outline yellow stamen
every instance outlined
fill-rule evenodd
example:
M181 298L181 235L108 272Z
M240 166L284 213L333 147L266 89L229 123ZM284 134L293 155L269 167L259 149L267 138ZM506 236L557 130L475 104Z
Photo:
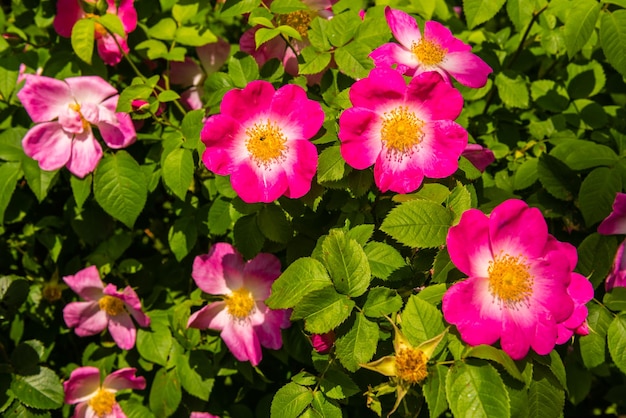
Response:
M69 104L69 108L73 110L79 114L81 120L82 126L84 130L88 129L90 127L90 123L86 120L81 112L81 108L80 104L76 103L71 103L73 104Z
M422 350L415 348L406 347L395 353L396 372L396 376L405 381L411 384L419 383L425 379L428 376L427 365L428 358Z
M108 295L104 295L98 302L100 309L105 311L108 315L113 316L117 315L125 311L124 307L124 303L121 299Z
M114 406L116 402L114 393L107 391L103 389L99 389L98 393L88 401L88 404L100 418L106 415L111 413Z
M286 139L278 125L268 119L266 123L256 123L253 127L246 130L247 137L246 146L252 159L259 165L267 166L276 162L283 157L286 149Z
M393 152L401 154L407 154L417 145L422 141L424 134L422 128L425 123L421 120L405 106L399 106L391 111L384 113L384 120L382 124L381 135L382 140L386 147Z
M434 41L423 38L417 43L413 43L411 50L413 53L422 64L426 66L432 66L440 64L443 60L447 52L447 49L443 48Z
M279 15L278 20L279 25L287 25L293 27L302 37L306 37L310 23L315 15L315 13L309 10L299 10L291 13Z
M229 314L236 318L241 319L248 317L255 306L255 301L251 293L246 288L242 287L225 297L226 306Z
M96 33L101 36L107 35L107 31L105 27L101 24L99 22L95 22L94 27Z
M532 294L533 278L529 272L529 266L522 257L515 257L508 254L503 254L505 255L497 256L489 264L488 270L489 280L489 289L492 295L498 298L504 304L510 306L514 306L527 300Z

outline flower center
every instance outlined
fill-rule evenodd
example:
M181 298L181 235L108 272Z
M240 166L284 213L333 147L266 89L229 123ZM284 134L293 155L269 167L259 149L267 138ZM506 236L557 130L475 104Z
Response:
M417 43L413 43L411 49L413 53L422 64L426 66L433 66L438 64L442 62L448 50L443 48L434 41L423 38Z
M411 384L418 383L424 380L428 376L427 365L428 359L424 352L417 348L402 348L395 354L396 370L396 375L401 379Z
M279 25L287 25L292 27L303 37L307 36L308 29L311 22L314 16L312 12L308 10L300 10L285 14L279 15L278 20Z
M84 117L82 113L81 112L81 108L80 104L76 103L72 103L74 104L69 104L69 108L78 113L80 117L83 129L83 130L87 130L89 128L90 124Z
M97 394L88 401L88 405L93 409L97 416L102 417L111 413L114 405L115 405L115 397L114 393L107 391L103 389L99 389Z
M381 131L382 140L388 149L401 154L405 154L422 141L424 134L422 130L424 122L421 120L405 106L399 106L389 112L383 113L384 119Z
M266 123L257 123L251 128L246 129L246 133L248 137L246 144L247 149L251 155L251 158L259 165L267 166L284 156L286 148L286 139L278 125L268 119Z
M105 311L109 316L114 316L124 312L124 303L121 299L108 295L104 295L98 302L100 309Z
M496 297L505 304L513 306L528 299L532 294L533 278L529 272L529 265L520 257L514 257L508 254L495 257L489 264L488 270L489 280L489 289L492 295Z
M242 287L224 298L229 314L237 318L242 319L248 317L255 306L255 301L250 292L244 287Z

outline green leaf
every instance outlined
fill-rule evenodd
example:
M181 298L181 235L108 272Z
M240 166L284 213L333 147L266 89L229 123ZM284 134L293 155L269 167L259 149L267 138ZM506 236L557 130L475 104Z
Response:
M10 387L12 392L21 402L30 407L47 410L60 408L63 404L64 396L63 386L58 376L50 369L39 365L39 373L28 375L24 375L14 374Z
M198 231L195 219L192 217L181 217L176 220L169 230L168 235L168 241L170 248L174 254L177 261L181 261L185 256L191 252L197 240L197 231Z
M616 286L609 292L605 293L603 300L603 304L609 309L613 311L626 311L626 287L620 287Z
M132 112L132 100L138 99L147 100L152 94L153 90L150 86L143 84L135 84L137 85L132 85L126 88L121 92L117 105L116 112L121 112L128 113Z
M148 35L152 38L170 41L174 39L176 33L177 25L175 21L171 17L167 17L162 19L148 29Z
M371 237L374 231L375 226L371 224L360 224L362 225L357 225L352 228L345 233L346 238L350 239L354 239L361 247L365 246L368 241Z
M237 55L230 58L228 66L228 74L236 87L245 87L249 82L259 78L259 72L258 65L253 57L249 55L241 56Z
M272 285L272 289L270 297L265 301L268 306L273 309L284 309L293 307L300 302L303 297L309 293L326 287L332 285L331 280L323 264L315 259L309 257L305 257L296 260L290 265L287 268Z
M371 280L371 273L367 257L363 249L355 240L347 238L342 230L331 230L330 234L323 242L322 247L324 263L338 292L353 297L357 297L363 294L367 289Z
M94 177L94 193L96 201L108 214L124 223L127 227L131 228L144 207L147 197L147 181L141 173L141 169L138 163L125 151L119 151L103 158L96 169Z
M183 45L197 47L203 46L210 43L215 43L218 39L216 35L208 29L204 27L198 27L182 26L177 29L175 35L175 41Z
M307 5L298 0L275 0L271 2L270 8L271 12L275 14L287 14L295 11L302 10L307 10Z
M575 63L569 63L567 67L568 79L567 92L571 98L575 99L591 97L601 92L604 88L606 84L606 77L602 65L596 61L592 61L584 65L579 65Z
M28 184L40 203L44 200L51 186L55 183L58 176L59 170L49 171L42 170L39 166L38 162L26 156L23 157L22 164L23 172Z
M617 193L622 191L622 179L620 171L615 168L611 169L604 167L598 167L588 174L582 183L579 194L579 206L586 224L589 227L607 217L611 212L613 202Z
M485 362L470 363L461 362L451 367L446 377L446 395L453 415L458 418L499 417L505 418L510 417L510 406L507 392L500 376L493 366Z
M574 196L578 191L581 182L576 173L560 160L548 154L544 153L538 158L537 171L540 182L549 194L559 199L568 201L573 199Z
M505 3L506 0L463 0L463 9L466 19L468 28L471 29L482 23L487 21L495 16Z
M601 4L594 0L576 0L572 2L568 16L563 28L563 32L568 55L570 59L587 43L594 29L600 13Z
M3 221L5 211L8 206L16 186L17 179L21 176L21 164L18 162L10 162L8 163L0 164L0 225Z
M531 20L533 16L533 12L535 11L534 3L532 1L524 0L506 0L506 10L509 17L515 28L518 32L522 32L526 26Z
M99 23L103 26L108 30L123 37L126 35L125 30L123 24L118 16L118 15L111 13L107 13L107 14L100 16L97 21Z
M0 65L0 97L7 102L10 100L12 93L16 90L19 72L20 62L15 56L10 56L4 55L2 62ZM2 140L0 140L0 158L4 159L1 152L2 146ZM0 41L0 53L3 50L2 45L3 41ZM2 137L11 131L12 130L9 130L2 133ZM20 132L23 128L18 128Z
M205 113L203 109L198 109L188 112L183 119L181 125L181 130L185 141L182 146L189 149L196 149L200 143L200 134L203 127L202 121Z
M340 146L332 146L325 149L321 152L319 157L317 177L319 182L323 183L323 182L340 180L347 174L348 168L340 152Z
M360 392L360 389L348 375L341 371L333 369L330 369L325 373L320 381L320 387L325 396L332 399L345 399Z
M610 312L602 305L595 303L588 303L589 313L587 319L588 326L591 332L588 335L579 337L580 350L583 363L587 369L591 369L605 363L606 361L606 346L607 332L612 322L613 318Z
M611 166L617 162L618 157L612 149L606 146L589 141L574 139L569 139L561 142L549 153L563 162L573 170L583 170L598 166Z
M169 153L163 162L162 173L163 180L166 186L170 188L177 197L184 201L188 190L193 180L194 166L192 153L189 149L179 148Z
M138 351L142 358L151 362L164 366L167 364L168 357L173 341L171 333L167 327L163 326L156 326L153 324L152 329L147 329L139 328L137 332L136 345Z
M93 177L90 173L89 175L82 179L75 176L71 176L70 183L76 205L78 208L82 208L84 203L91 193Z
M260 5L261 0L226 0L220 12L219 17L224 18L239 16L250 12Z
M173 415L180 403L182 398L181 384L176 369L168 371L164 368L160 368L157 372L153 380L149 396L149 401L150 409L154 412L156 416L165 418Z
M257 224L256 214L245 216L238 218L233 227L233 232L234 242L237 248L246 259L251 259L258 254L261 250L265 241L265 239Z
M196 397L207 402L212 391L215 380L212 369L211 359L206 351L197 350L178 357L176 361L176 367L182 386L187 392Z
M455 223L459 221L463 213L471 208L472 204L472 198L471 193L466 186L458 182L457 185L452 191L449 196L446 206L454 213L454 218L453 222Z
M334 53L335 62L340 70L349 76L355 79L365 78L374 66L373 61L368 57L372 50L368 46L359 42L351 42L344 46L337 48Z
M449 407L446 397L446 391L445 387L448 368L442 365L437 364L429 368L429 373L427 378L424 382L422 388L423 392L430 414L430 418L436 418L446 411Z
M272 241L280 243L288 243L293 237L293 228L285 213L279 206L272 204L267 204L258 212L257 221L259 228L265 237Z
M558 382L555 381L548 370L540 365L534 365L533 378L528 391L529 417L556 418L562 416L565 398L564 394L564 390L558 387Z
M176 100L180 98L179 94L172 90L166 90L160 93L159 93L157 98L159 102L168 102Z
M310 405L313 400L313 392L306 387L290 382L277 391L272 400L270 413L272 418L297 418Z
M327 67L331 60L332 56L329 52L319 52L314 46L310 46L303 49L300 54L304 62L299 63L298 73L302 75L315 74L319 73Z
M281 35L281 31L275 28L271 29L265 28L259 28L255 33L255 42L257 49L262 45L267 42Z
M529 104L529 95L527 83L523 76L510 71L509 71L496 74L495 83L500 97L505 106L512 108L528 108Z
M382 317L398 311L402 308L402 300L396 290L383 287L374 287L368 292L367 297L362 309L364 314L369 317Z
M404 309L402 313L402 321L401 325L403 334L413 346L417 346L423 342L435 337L443 332L445 328L442 314L436 307L415 295L411 295L407 301Z
M531 96L534 102L541 108L554 112L561 112L568 108L569 102L568 92L562 85L558 84L551 80L536 80L531 83Z
M355 322L351 329L344 335L338 338L335 344L337 357L341 363L348 371L355 372L360 366L360 364L366 363L371 360L377 348L379 330L377 324L368 320L363 314L357 314Z
M356 11L351 11L335 15L329 22L326 31L326 35L331 44L336 47L342 47L349 41L352 39L361 23L361 20Z
M384 220L380 228L384 232L401 243L410 247L423 248L432 248L445 244L447 233L453 219L453 212L436 203L424 200L414 200L402 204L392 210Z
M80 59L88 64L91 64L91 62L93 51L95 35L95 22L89 18L84 18L77 21L72 28L71 37L71 42L73 50Z
M22 140L28 130L20 127L15 127L5 131L0 134L0 159L7 161L22 161L25 154L24 153L22 145Z
M224 235L230 229L232 222L230 211L231 209L231 202L227 199L219 196L211 205L208 215L208 227L211 234L218 235Z
M605 280L612 266L615 253L616 253L618 244L616 237L600 235L596 233L590 233L583 241L578 248L578 252L579 258L577 267L577 271L589 277L594 287L596 287Z
M624 77L626 77L626 10L618 10L611 12L604 12L601 18L600 29L600 41L604 53L609 63Z
M484 345L472 346L466 351L465 356L479 358L485 360L489 360L494 361L502 366L512 377L521 382L525 381L518 367L508 354L503 351L492 346Z
M407 266L406 262L400 253L393 247L387 244L380 242L374 241L367 244L364 248L370 267L372 275L383 280L387 280L395 271Z
M311 412L311 417L336 418L342 418L342 412L341 408L337 404L337 403L327 398L322 392L316 391L314 394L314 398L311 406L313 407L305 412ZM307 416L304 413L303 418Z
M609 352L615 364L622 372L626 374L626 314L621 314L614 318L608 329L608 333L607 335Z
M196 17L199 11L199 6L200 6L198 1L191 1L181 4L175 3L172 8L172 15L175 20L180 24L187 22L191 20Z
M521 166L519 166L515 172L514 179L514 190L520 190L525 189L533 185L538 179L537 167L538 165L538 159L536 158L526 160Z
M344 295L336 292L333 287L329 286L328 287L308 293L303 297L293 309L291 320L305 319L304 327L308 332L320 334L325 333L335 328L348 318L351 313L355 303Z

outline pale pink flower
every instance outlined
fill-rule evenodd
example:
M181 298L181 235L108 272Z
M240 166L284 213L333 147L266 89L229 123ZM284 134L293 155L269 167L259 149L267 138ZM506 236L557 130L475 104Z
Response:
M171 61L170 66L170 80L172 84L179 85L186 89L181 95L181 101L186 108L193 110L202 108L203 106L201 99L204 93L203 85L207 75L218 71L226 61L230 54L230 44L219 37L217 42L212 43L196 48L196 50L200 63L200 65L190 57L186 57L184 62Z
M484 172L489 165L495 161L495 157L493 151L478 144L468 143L466 147L463 151L461 155L471 162L479 171Z
M115 399L115 395L118 391L127 389L142 390L146 387L145 378L135 376L136 368L123 368L110 374L101 382L100 370L95 367L87 366L75 369L71 374L69 379L63 383L66 404L77 404L75 408L73 418L125 418L126 416Z
M437 72L422 73L413 78L408 87L402 75L392 69L376 68L370 72L369 76L356 82L350 89L350 99L354 107L345 110L340 116L338 137L341 141L341 155L350 166L362 170L374 164L374 179L379 189L384 192L388 190L400 193L409 193L420 187L425 176L431 178L444 178L454 173L458 167L458 160L468 141L467 131L453 120L460 114L463 106L463 99L460 93L450 85L444 82Z
M78 177L83 177L93 171L102 157L102 148L93 133L93 126L97 127L104 141L109 147L117 149L126 147L135 141L136 133L129 115L115 112L119 96L116 89L99 76L85 76L68 78L63 81L44 76L26 75L26 81L24 86L16 95L36 125L28 131L22 141L25 154L38 161L42 170L55 170L65 166Z
M62 277L65 283L85 301L73 302L66 305L63 311L64 321L69 328L74 328L77 335L81 337L95 335L107 328L113 339L121 349L128 350L134 347L136 339L136 329L132 320L131 315L141 327L148 327L151 319L143 313L141 303L136 293L130 286L126 286L122 291L118 291L115 285L108 283L105 287L95 266L90 266L73 275Z
M129 49L127 43L127 34L135 30L137 23L137 14L133 4L134 0L118 0L116 5L116 0L106 0L107 7L106 14L116 14L120 19L124 28L125 36L121 36L118 34L110 34L100 23L96 22L95 27L95 37L98 53L99 55L107 65L114 65L120 62L123 56L122 49L124 53L128 53ZM96 5L95 0L57 0L57 13L54 19L53 25L57 33L61 36L69 38L71 35L73 26L81 19L96 16L91 12L95 11ZM84 6L91 6L89 12L83 9Z
M450 228L447 238L447 245L451 260L468 278L453 285L444 295L442 307L445 320L456 326L463 340L470 345L493 344L499 340L501 348L513 359L522 359L531 348L540 355L546 355L558 344L565 343L574 333L585 334L587 311L585 305L593 296L593 287L585 277L573 271L578 260L575 246L557 240L548 233L547 225L540 211L519 200L508 200L494 208L489 217L477 209L471 209L463 213L458 224Z
M422 35L415 19L405 12L387 7L384 12L390 28L394 36L399 43L387 43L374 50L370 55L377 67L395 68L399 73L411 76L428 71L435 71L439 73L449 82L449 75L463 85L474 88L480 88L486 84L488 75L493 71L483 60L471 52L471 47L452 35L451 31L441 24L434 21L427 21L424 26L424 34Z
M193 266L192 276L198 287L208 294L221 296L224 300L210 303L190 316L187 327L218 330L227 347L239 361L248 361L255 366L259 363L262 357L261 346L276 350L282 346L281 330L290 326L288 310L273 310L267 307L264 302L270 295L271 285L281 273L279 260L273 254L261 253L251 260L245 262L233 246L227 243L217 243L210 248L209 253L195 258Z
M300 86L289 84L276 90L268 81L257 80L249 83L244 89L233 89L225 94L221 104L221 113L208 118L201 132L201 138L206 146L202 159L207 168L218 175L229 175L232 186L244 202L271 202L284 195L290 198L300 198L310 190L311 182L317 168L317 148L309 141L323 125L324 113L318 102L308 99L305 91Z

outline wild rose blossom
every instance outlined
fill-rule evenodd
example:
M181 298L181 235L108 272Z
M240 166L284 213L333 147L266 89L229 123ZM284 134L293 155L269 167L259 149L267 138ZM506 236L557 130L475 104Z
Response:
M82 178L94 170L102 157L102 148L94 135L93 126L97 127L104 141L109 147L117 149L126 147L135 141L136 135L134 127L128 114L115 112L119 96L115 88L98 76L85 76L68 78L63 81L44 76L26 75L25 85L17 94L25 109L36 125L28 131L22 141L25 154L38 161L40 167L44 170L55 170L65 166L75 175Z
M137 14L133 4L134 0L117 0L118 6L115 0L106 0L107 6L106 14L116 14L122 23L125 33L125 37L118 34L111 34L98 22L95 23L95 37L98 54L106 64L112 66L120 62L123 56L123 52L128 54L129 50L127 43L127 34L135 30L137 23ZM93 17L97 2L93 0L57 0L57 13L52 24L59 35L67 38L71 38L72 28L80 19ZM83 5L90 6L91 10L85 11Z
M427 21L424 26L423 36L414 18L402 11L387 7L384 12L390 28L394 36L399 43L387 43L374 50L370 55L377 67L392 68L394 65L397 71L408 76L412 76L429 71L439 72L447 82L450 76L463 85L474 88L480 88L486 84L488 75L493 71L483 60L471 52L471 47L452 35L451 31L440 23L433 21Z
M340 116L338 135L341 141L341 155L350 166L362 170L374 164L374 178L379 189L384 192L388 190L400 193L409 193L420 187L425 176L432 178L446 178L457 170L459 157L467 145L468 135L465 129L453 121L462 111L463 99L460 93L450 85L444 82L438 73L432 72L419 74L407 85L402 75L392 69L376 68L370 72L369 76L356 82L350 89L350 99L354 107L345 110Z
M145 378L135 376L136 368L123 368L110 374L101 382L100 370L95 367L87 366L77 368L70 374L70 378L63 383L66 404L76 404L73 418L125 418L126 416L115 399L115 394L121 390L128 389L143 390L146 386Z
M264 301L269 297L272 283L281 274L279 261L273 254L261 253L251 260L245 262L233 246L227 243L217 243L211 247L208 254L196 257L193 264L192 276L198 287L208 294L221 296L224 300L210 303L190 316L187 327L218 330L227 347L239 361L248 361L255 366L262 360L261 346L276 350L282 346L281 330L290 326L288 310L272 310L265 305Z
M468 278L453 285L444 295L442 307L445 320L456 326L463 340L470 345L493 344L500 339L500 347L513 359L522 359L531 348L540 355L548 354L558 344L566 342L574 333L583 334L588 332L585 322L587 315L586 303L593 297L593 287L585 277L573 271L577 262L576 249L571 244L558 241L548 233L547 225L540 211L519 200L508 200L494 208L489 217L476 209L471 209L463 213L458 224L450 228L447 238L447 245L451 260Z
M290 198L300 198L310 190L311 182L317 168L318 155L315 145L309 141L321 128L324 118L324 113L319 103L307 98L305 91L297 85L286 85L276 90L269 82L258 80L250 83L243 89L235 89L226 93L221 104L221 113L208 118L201 132L201 138L206 147L202 160L209 170L219 175L229 175L233 188L246 203L271 202L284 195Z
M66 325L70 328L74 328L77 335L81 337L95 335L107 328L116 344L122 349L127 350L134 348L136 338L136 327L131 319L131 315L141 327L148 327L151 319L143 313L140 300L134 290L129 286L125 287L122 291L118 291L115 285L108 283L105 287L95 266L90 266L72 275L63 277L64 282L76 293L86 301L72 302L66 305L63 311L63 315Z
M605 235L621 235L626 234L626 193L617 193L613 204L612 211L598 226L598 233ZM605 282L605 288L607 292L612 290L615 287L626 287L626 255L625 251L626 245L626 241L623 241L619 246L616 253L612 269Z

